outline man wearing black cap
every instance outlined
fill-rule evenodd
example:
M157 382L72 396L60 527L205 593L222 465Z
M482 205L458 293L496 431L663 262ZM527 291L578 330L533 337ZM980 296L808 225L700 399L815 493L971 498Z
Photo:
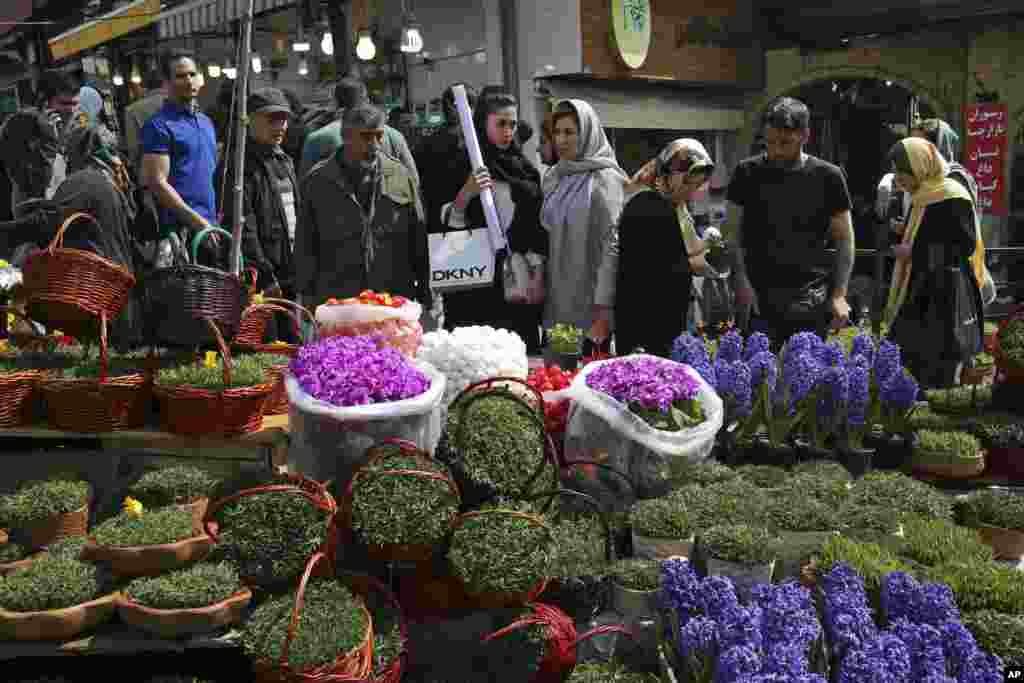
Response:
M294 261L293 256L299 188L292 159L285 153L281 146L286 137L292 109L281 91L271 87L254 90L248 97L249 131L246 147L243 183L243 215L242 250L246 267L256 268L258 274L257 287L269 297L294 299ZM275 338L294 342L294 327L284 315L278 317L276 331L268 325L268 341ZM218 166L218 179L227 170L229 184L234 178L233 159L227 159ZM230 199L224 202L224 225L233 225L235 206Z

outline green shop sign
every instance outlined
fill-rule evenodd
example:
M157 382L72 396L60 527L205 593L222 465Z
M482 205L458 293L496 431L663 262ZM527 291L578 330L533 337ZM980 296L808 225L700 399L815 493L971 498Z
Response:
M651 13L649 0L612 0L612 37L620 57L629 68L634 69L642 66L648 54L651 40Z

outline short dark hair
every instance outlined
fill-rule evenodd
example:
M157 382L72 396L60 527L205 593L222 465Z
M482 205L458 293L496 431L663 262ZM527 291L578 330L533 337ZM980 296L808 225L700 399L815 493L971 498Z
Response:
M161 56L160 63L160 72L164 79L170 82L174 77L173 68L176 63L187 58L195 63L196 59L194 52L190 50L180 48L168 51Z
M344 129L357 128L378 128L384 126L386 119L384 112L377 107L367 102L346 109L342 118L342 124Z
M763 118L764 126L782 130L801 131L809 130L810 124L810 112L805 103L790 97L781 97L772 102L765 111Z
M143 84L145 88L150 90L160 88L164 80L162 73L159 69L151 69L145 74Z
M48 100L59 95L65 95L70 96L78 94L79 87L71 76L63 71L54 69L46 71L41 75L37 90L38 97L42 100Z
M334 96L336 103L339 108L351 108L368 102L368 93L367 88L364 82L354 77L344 77L337 82L334 91Z

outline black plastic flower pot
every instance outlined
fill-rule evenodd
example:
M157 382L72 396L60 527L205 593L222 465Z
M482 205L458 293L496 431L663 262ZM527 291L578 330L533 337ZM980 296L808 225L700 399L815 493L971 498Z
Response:
M875 434L865 437L865 448L874 448L875 452L873 459L873 469L880 470L902 470L910 461L917 436L912 433L904 434L887 434Z
M571 353L556 351L549 348L544 348L543 353L543 358L546 366L556 366L568 372L575 371L579 366L582 356L581 351L571 352Z
M832 448L818 446L812 443L809 439L801 438L795 439L796 457L799 462L806 462L836 459L836 450Z
M744 449L746 457L740 457L740 464L765 465L784 467L792 467L796 461L796 449L790 444L773 445L767 438L757 437Z
M875 449L869 448L857 448L848 446L841 451L842 462L853 478L861 478L871 470L873 466L873 460L876 454Z

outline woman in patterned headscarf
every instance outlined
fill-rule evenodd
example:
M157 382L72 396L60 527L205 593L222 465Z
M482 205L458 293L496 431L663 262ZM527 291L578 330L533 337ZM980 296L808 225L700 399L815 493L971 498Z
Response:
M984 247L976 227L973 198L968 190L949 176L947 163L934 144L921 138L907 138L896 144L890 153L897 185L911 195L911 211L902 235L902 242L894 248L896 261L885 314L886 322L890 324L889 338L901 346L904 363L923 387L933 388L949 386L955 382L960 364L968 361L981 350L982 306L979 284L985 280Z
M697 235L686 202L707 184L714 169L714 163L701 143L692 139L678 139L671 142L633 176L629 189L633 193L623 209L618 228L618 243L609 243L609 253L617 269L614 294L617 348L618 353L629 353L641 347L648 353L665 356L670 354L673 340L687 327L686 318L690 306L692 275L706 267L704 260L705 244Z

